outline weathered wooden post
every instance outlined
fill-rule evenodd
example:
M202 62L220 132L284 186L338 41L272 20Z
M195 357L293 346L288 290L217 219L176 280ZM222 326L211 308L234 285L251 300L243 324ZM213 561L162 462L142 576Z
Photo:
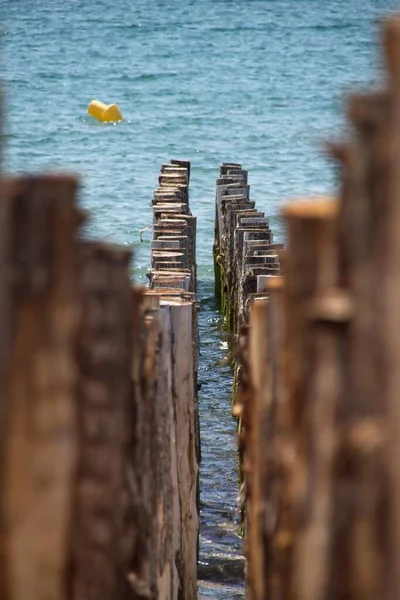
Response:
M342 285L347 289L353 305L353 315L348 328L346 352L348 386L344 391L339 417L345 433L341 446L335 500L342 499L335 510L334 521L336 534L332 570L332 586L334 590L345 589L355 598L397 598L400 593L400 580L397 567L400 546L397 460L399 420L398 393L399 334L396 326L397 300L400 277L398 258L399 192L398 160L400 155L399 82L400 25L397 17L384 24L384 47L387 71L387 79L384 90L375 93L354 95L350 98L348 112L356 133L350 144L338 146L335 151L343 166L342 202L340 217L340 273ZM354 490L351 499L348 493L350 486Z
M79 378L78 395L79 409L78 422L80 445L71 537L71 599L85 600L89 597L106 599L134 597L128 578L130 555L129 546L134 544L125 530L133 537L132 524L128 519L131 501L129 468L132 462L132 435L133 423L131 374L132 364L132 311L129 272L130 253L124 249L106 244L86 242L82 246L82 317L78 334L78 358Z
M268 451L265 444L268 425L271 400L271 378L268 342L268 299L254 303L250 318L249 363L251 382L251 391L244 407L242 414L245 424L245 445L243 467L246 480L247 501L246 506L246 538L247 582L250 598L255 600L266 597L265 569L269 567L265 545L265 523L266 517L264 505L265 501L263 488L268 467Z
M279 598L282 585L279 575L281 560L280 554L281 542L276 536L279 523L278 518L281 508L281 492L284 481L281 465L280 449L287 429L287 396L283 373L285 361L285 321L283 281L281 277L269 276L265 291L268 293L268 298L257 300L251 310L249 328L249 369L250 391L243 409L244 433L244 471L246 483L246 555L248 563L247 574L248 597L253 600L265 598Z
M200 442L197 397L198 344L196 296L196 218L190 213L188 188L190 172L190 162L173 160L170 164L162 166L158 187L153 196L153 234L150 279L151 289L145 294L145 299L158 296L159 307L153 317L159 324L162 343L156 355L166 370L160 373L155 402L159 404L159 411L165 411L164 426L158 429L165 432L159 439L161 453L166 461L163 470L169 472L169 480L164 482L165 493L158 500L159 529L158 533L160 558L164 566L158 577L158 598L194 600L197 596L198 505L198 465L200 458Z
M285 260L285 282L287 319L287 371L289 415L288 431L290 448L293 454L285 490L287 514L283 528L291 540L288 544L285 564L282 574L286 597L307 600L323 597L329 579L329 562L332 543L331 534L333 479L336 438L336 414L341 390L339 386L340 377L338 345L334 331L336 289L338 280L337 267L337 220L338 204L336 200L317 200L309 202L298 202L287 206L284 211L288 226L289 243ZM313 566L308 565L305 557L314 555Z
M254 202L250 201L247 171L242 170L241 165L224 163L220 168L220 176L217 180L215 207L215 233L213 246L216 295L219 299L229 329L237 338L240 328L248 322L249 307L257 294L257 278L261 275L279 273L279 259L272 243L272 235L265 214L256 210ZM255 243L249 245L250 240Z
M400 253L399 248L400 214L399 210L400 188L400 176L398 166L400 158L400 114L399 110L400 94L400 16L386 22L384 30L384 49L388 75L389 100L388 124L390 135L385 138L388 145L385 158L379 166L389 168L389 176L380 170L380 176L377 182L377 196L387 190L387 203L382 216L385 224L386 246L383 251L384 266L379 265L385 293L381 307L382 313L382 334L385 341L384 354L385 358L384 366L387 377L385 388L387 417L387 443L385 451L385 463L388 469L388 483L390 498L389 502L388 523L389 542L388 559L384 573L388 575L388 583L385 590L385 597L390 600L400 596L400 575L398 567L400 556L400 478L398 468L398 458L400 454L400 414L399 405L400 383L399 371L400 359L400 332L395 325L398 321L398 302L400 287ZM389 210L385 211L386 206Z
M27 596L33 600L45 597L60 600L67 598L65 580L69 558L68 546L73 517L73 495L78 453L77 418L77 389L79 376L75 361L77 332L80 315L78 252L76 236L81 217L75 205L76 179L68 176L34 176L36 177L1 180L0 231L0 348L0 595L3 600L26 600Z

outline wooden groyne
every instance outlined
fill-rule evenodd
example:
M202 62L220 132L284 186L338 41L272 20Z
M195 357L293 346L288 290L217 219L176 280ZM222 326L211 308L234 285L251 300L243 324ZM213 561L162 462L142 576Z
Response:
M283 244L274 244L272 232L264 212L257 210L254 201L250 201L250 187L248 183L248 174L239 163L223 163L220 168L220 175L216 182L214 247L213 245L216 292L220 302L221 310L225 317L234 358L234 376L232 410L233 416L238 419L239 479L242 491L245 487L245 471L243 467L243 426L242 413L248 386L248 342L249 318L254 304L268 297L268 281L279 279L281 269L279 256L283 248ZM243 519L245 514L245 503L242 498L241 514Z
M152 203L153 211L153 238L151 246L151 269L149 277L151 287L156 289L167 288L180 288L186 292L196 294L196 218L190 213L189 199L190 162L176 160L162 166L159 176L159 185L154 192Z
M180 545L176 550L178 558L176 565L179 578L179 598L192 599L197 598L197 564L199 521L199 488L200 436L197 388L199 345L198 341L196 292L197 288L196 263L196 217L191 214L189 200L190 161L173 160L168 164L162 165L159 177L159 184L154 193L152 202L153 212L153 237L151 245L151 269L148 275L151 289L146 292L146 298L153 306L154 300L159 307L158 312L168 333L172 350L172 370L171 409L175 430L170 433L175 453L177 482L179 493L177 508L180 512Z
M353 137L328 148L341 167L341 185L337 197L305 200L288 204L283 211L288 233L283 276L267 280L268 299L254 303L250 315L241 415L241 438L246 487L248 598L252 600L279 599L311 600L332 599L370 600L394 600L400 597L400 402L400 335L399 330L400 258L400 18L384 23L383 36L386 76L383 88L375 92L351 95L346 108Z
M153 211L153 236L151 244L151 268L148 274L151 289L146 292L147 296L155 296L161 300L163 306L175 304L190 304L192 311L191 332L192 330L193 378L194 397L193 401L194 435L197 467L200 462L200 432L197 393L198 384L199 338L197 320L197 295L196 234L197 217L192 215L189 201L190 161L172 159L169 164L161 165L158 187L154 191L152 203Z
M180 235L189 230L189 243L174 261L181 276L168 290L133 288L130 279L130 253L125 248L79 238L79 227L86 218L76 205L78 179L67 175L0 179L0 597L5 600L87 600L196 599L196 569L198 536L197 487L198 472L197 373L197 345L195 289L195 220L183 209L186 230L175 223ZM186 166L186 184L176 181L183 197L187 193L189 165ZM153 275L162 276L163 270L158 263Z
M250 187L248 183L248 174L239 163L223 163L220 168L220 174L216 184L214 244L213 248L216 289L216 294L220 301L222 311L225 317L229 331L237 336L241 327L247 324L250 304L256 299L265 295L265 277L279 273L279 263L278 252L282 245L273 244L273 237L265 213L256 209L255 202L250 200Z

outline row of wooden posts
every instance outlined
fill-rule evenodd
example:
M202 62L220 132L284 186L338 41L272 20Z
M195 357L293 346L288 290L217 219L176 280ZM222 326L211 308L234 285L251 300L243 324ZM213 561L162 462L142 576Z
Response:
M170 499L175 506L168 517L171 521L170 537L166 536L165 543L170 545L170 555L171 570L166 581L166 593L160 588L158 598L194 600L197 596L197 567L199 524L199 484L200 434L197 395L197 384L199 352L196 292L197 287L196 266L196 217L190 213L189 198L190 163L186 161L174 160L169 164L162 165L159 177L159 185L154 192L152 203L153 209L153 237L151 245L151 268L149 275L151 289L146 294L157 302L157 313L171 314L168 324L168 335L173 349L171 394L168 400L170 407L170 438L172 462L172 477L178 491ZM164 418L168 422L168 412Z
M282 248L282 244L273 244L273 236L264 213L257 210L254 201L250 201L250 187L248 183L248 174L239 163L222 163L216 185L214 244L213 248L216 290L216 294L220 301L222 311L226 319L230 332L236 334L247 319L249 306L256 297L264 295L266 276L279 273L279 261L277 252Z
M254 304L267 298L268 281L280 279L280 255L284 245L273 243L273 235L264 212L256 210L254 201L250 200L250 187L248 183L248 172L238 163L223 163L220 167L220 172L216 182L214 243L213 247L215 280L215 292L226 320L231 350L236 358L234 362L234 375L232 413L238 420L239 456L239 479L242 491L244 476L243 464L242 425L242 394L249 376L245 367L246 337L250 312ZM240 493L241 503L240 509L242 516L246 513L244 493Z
M197 358L195 240L195 219L190 216L188 200L189 164L180 162L163 168L154 203L154 234L150 290L132 285L130 277L130 253L126 248L80 239L79 230L86 217L77 206L78 180L71 176L2 177L0 187L0 599L4 600L123 600L196 598L196 570L198 535L198 485ZM171 195L167 203L156 202L162 195ZM172 206L180 197L180 215ZM170 269L168 247L174 250Z
M253 281L248 312L240 295L246 297L252 266L241 241L240 226L247 219L226 191L233 185L242 186L244 202L247 188L245 178L236 164L233 169L241 184L228 180L231 166L223 165L217 187L216 251L217 292L221 284L223 307L237 337L236 367L241 372L233 413L240 418L239 440L245 489L247 588L248 600L399 600L400 594L400 155L400 18L393 18L383 24L385 80L379 91L350 95L347 107L351 138L328 147L330 155L338 162L341 180L337 197L290 202L283 210L289 243L281 255L281 277L270 273L262 283L264 299Z

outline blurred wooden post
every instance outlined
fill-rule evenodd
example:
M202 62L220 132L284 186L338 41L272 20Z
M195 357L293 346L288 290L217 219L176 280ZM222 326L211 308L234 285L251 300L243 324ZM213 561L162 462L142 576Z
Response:
M348 113L356 132L351 144L334 149L343 166L342 205L340 224L341 279L353 298L354 316L350 324L348 336L349 387L346 393L340 415L347 428L341 455L343 466L339 474L339 489L342 497L350 482L358 492L336 516L335 523L340 525L337 535L337 559L332 576L334 583L339 572L346 573L341 588L350 589L354 598L365 600L379 598L393 600L400 596L400 580L398 566L400 555L400 481L398 471L400 416L398 405L399 392L400 336L397 326L400 273L399 250L400 213L399 208L400 182L398 166L400 158L400 23L398 18L392 18L384 24L384 48L387 71L386 87L381 92L355 95L350 98Z
M350 96L348 111L355 133L350 143L333 147L333 153L342 163L341 210L339 220L340 283L347 290L354 308L347 332L343 360L347 367L346 382L338 412L338 419L343 431L338 463L333 529L335 533L331 586L336 593L347 590L351 598L366 600L381 598L394 599L400 596L400 582L398 564L400 553L399 481L397 459L400 415L398 410L400 349L397 321L400 273L399 252L399 234L400 220L399 205L400 183L398 171L400 156L400 116L399 112L400 62L400 27L398 19L391 19L384 26L384 44L388 74L387 86L381 91Z
M75 364L77 331L79 318L79 290L78 249L75 237L81 219L75 205L76 179L68 176L37 176L1 181L2 195L0 213L0 348L0 445L0 595L3 600L50 599L67 600L65 583L68 555L68 541L72 518L72 504L77 458L77 392L78 372Z
M134 540L126 540L126 527L133 526L125 520L130 509L128 470L131 459L132 421L131 384L132 348L132 313L129 268L130 253L124 249L104 244L86 242L82 248L82 318L78 336L78 365L80 370L79 391L79 420L80 450L72 532L71 569L71 587L73 600L85 600L89 597L106 600L134 598L128 579L129 546Z
M332 526L333 531L330 588L333 594L347 593L356 600L372 600L382 597L387 578L382 546L380 514L385 497L385 476L382 455L383 430L381 421L385 411L384 392L386 374L381 368L384 347L381 306L385 299L385 290L382 282L382 259L386 258L384 224L387 207L385 195L379 188L378 183L382 167L379 163L382 157L382 125L385 119L386 105L384 94L351 96L349 112L357 134L350 144L335 147L335 154L342 162L342 184L340 210L338 224L339 284L348 300L351 317L343 331L341 344L342 386L336 414L336 420L340 438L338 442L333 500Z
M385 389L387 414L387 443L385 460L388 470L389 508L389 520L388 525L389 545L385 572L388 576L388 583L384 593L387 600L394 600L400 597L400 474L399 466L400 452L400 357L399 303L400 299L400 174L399 170L400 154L400 16L386 22L384 30L384 49L388 75L388 83L390 100L388 119L389 134L385 132L388 146L385 161L388 171L382 171L378 186L382 191L387 190L387 206L389 210L383 214L386 237L386 245L381 274L385 292L382 309L382 333L385 345L384 351L385 355L384 367L387 378Z
M284 453L287 475L283 491L283 510L278 538L287 540L282 563L281 577L284 597L304 599L319 598L316 589L312 591L310 586L314 585L320 588L328 552L327 544L323 536L329 517L329 486L325 493L324 485L331 485L332 481L326 478L324 469L330 468L316 463L318 452L314 455L313 446L318 443L318 424L314 414L323 409L333 418L331 408L317 406L310 388L316 362L319 358L314 337L315 333L309 322L309 305L314 298L337 283L335 220L337 212L337 201L326 199L319 200L298 202L287 205L284 212L288 224L289 242L285 258L285 277L287 337L286 341L287 357L286 375L288 388L288 418ZM304 552L313 549L315 568L303 570ZM311 481L315 481L316 489L310 489ZM330 465L333 460L331 447L330 452ZM319 522L321 518L324 522L322 529ZM325 513L321 515L322 507Z
M249 364L250 392L243 410L245 437L244 469L247 495L246 544L248 567L248 600L262 600L266 598L280 598L282 586L280 571L282 560L282 537L280 528L282 509L282 487L285 481L285 475L282 466L281 450L287 435L287 397L283 375L284 362L286 353L284 348L286 315L285 310L284 282L282 277L269 276L266 285L267 299L255 301L250 314L249 333L250 337L249 352Z

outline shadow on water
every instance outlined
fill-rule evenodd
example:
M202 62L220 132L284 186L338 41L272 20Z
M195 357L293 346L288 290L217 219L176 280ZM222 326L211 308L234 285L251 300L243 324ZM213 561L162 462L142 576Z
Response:
M244 598L244 563L237 504L238 484L236 424L231 415L232 371L224 359L228 353L224 323L214 296L214 285L212 281L199 282L200 311L199 316L200 350L199 381L201 385L199 396L202 460L200 467L200 552L198 569L199 587L199 598L230 599Z

